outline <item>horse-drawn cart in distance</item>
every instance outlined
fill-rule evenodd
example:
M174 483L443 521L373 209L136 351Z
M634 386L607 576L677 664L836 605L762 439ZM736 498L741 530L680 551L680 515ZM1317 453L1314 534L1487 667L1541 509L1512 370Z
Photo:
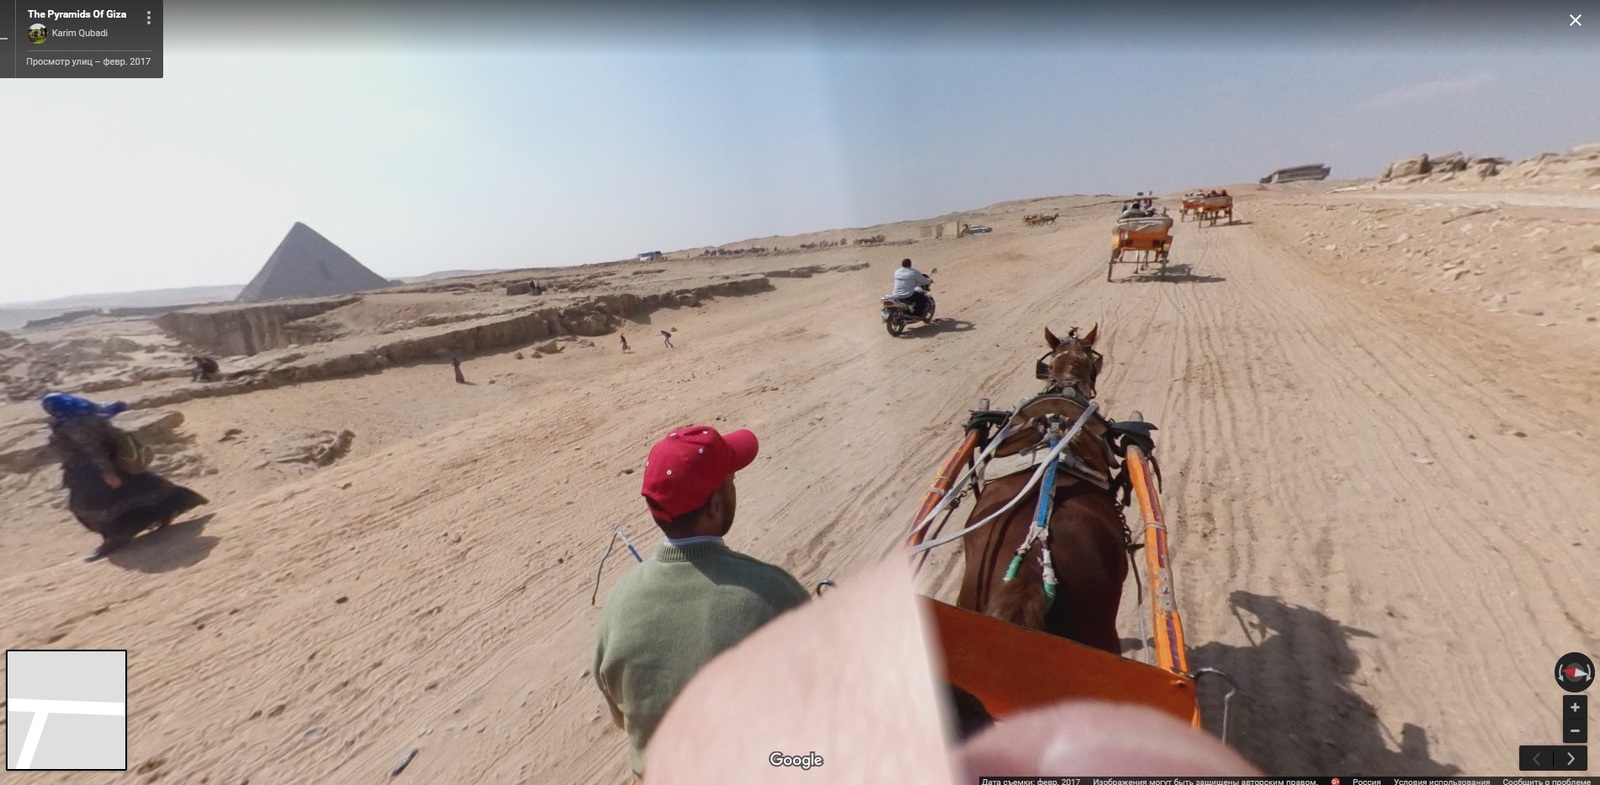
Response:
M1204 192L1192 192L1184 194L1180 202L1179 212L1180 214L1179 222L1188 220L1191 215L1197 213L1205 196Z
M1171 233L1173 222L1168 215L1147 215L1147 216L1119 218L1113 232L1110 258L1107 271L1107 282L1113 280L1114 267L1118 264L1136 264L1135 272L1143 272L1148 265L1159 265L1158 274L1164 276L1169 259L1173 239Z
M1210 193L1200 198L1194 213L1195 220L1200 223L1213 226L1220 220L1225 217L1230 226L1233 222L1233 197L1224 191Z
M1186 220L1205 221L1213 226L1219 220L1225 217L1230 225L1233 221L1233 197L1224 190L1185 193L1180 204L1180 221Z
M1051 383L1042 394L1024 400L1011 412L991 410L986 398L967 423L964 438L941 467L906 538L906 547L920 569L932 547L962 540L965 564L960 596L955 605L925 597L952 692L972 697L993 720L1070 699L1097 699L1146 706L1202 727L1195 680L1202 674L1222 674L1208 667L1191 672L1173 588L1165 516L1156 491L1160 473L1153 459L1153 426L1136 413L1123 423L1106 419L1092 400L1101 359L1092 347L1097 329L1080 338L1075 328L1064 341L1045 331L1052 351L1039 361L1035 376ZM1151 663L1124 658L1115 623L1123 585L1131 566L1138 581L1135 552L1143 549L1148 587ZM938 536L963 496L970 492L976 500L965 529L942 539ZM1135 544L1121 509L1136 499L1144 526L1143 542ZM1027 559L1034 544L1040 547L1038 559ZM1223 735L1226 742L1227 703L1224 699Z

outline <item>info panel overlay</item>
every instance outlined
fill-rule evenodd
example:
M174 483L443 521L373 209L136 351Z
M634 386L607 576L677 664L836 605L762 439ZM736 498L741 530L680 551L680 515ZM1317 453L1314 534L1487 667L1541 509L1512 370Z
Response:
M0 10L9 6L9 18L0 23L0 78L162 78L163 0L0 0Z

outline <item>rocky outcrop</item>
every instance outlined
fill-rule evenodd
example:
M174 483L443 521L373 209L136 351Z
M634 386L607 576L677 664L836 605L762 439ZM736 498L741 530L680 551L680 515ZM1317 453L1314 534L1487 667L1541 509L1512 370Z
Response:
M48 425L42 417L36 420L12 423L0 432L0 472L29 473L53 463L58 459L48 447ZM184 421L183 413L171 410L143 410L127 412L116 419L116 424L149 444L156 445L173 441L176 437L175 431Z
M1468 167L1468 158L1462 152L1453 152L1442 155L1428 158L1429 169L1431 174L1444 174L1463 171Z
M17 342L0 351L0 397L10 400L34 399L53 390L69 388L76 392L89 393L131 385L143 380L171 375L184 375L185 371L163 364L159 355L163 348L120 337L74 337L52 340L41 340L36 336L34 340ZM154 358L154 362L129 362L136 353L142 358Z
M1469 166L1473 173L1482 178L1495 176L1500 173L1501 169L1510 163L1507 159L1497 158L1475 158L1470 161Z
M1398 160L1388 165L1379 181L1385 182L1396 179L1404 178L1427 174L1431 171L1428 156L1424 154Z
M1600 147L1600 142L1575 146L1564 153L1545 153L1517 162L1497 157L1476 157L1457 152L1434 156L1421 155L1395 161L1386 167L1379 182L1411 183L1452 181L1462 177L1484 179L1492 177L1508 180L1528 180L1569 184L1584 188L1600 188Z
M332 338L320 325L299 325L295 323L359 301L359 295L339 298L206 308L172 312L153 320L163 331L177 340L212 354L245 356L297 344L314 343Z
M337 432L329 430L306 430L283 435L266 445L267 458L264 463L287 464L298 464L315 467L329 466L347 454L355 438L354 431L346 429Z

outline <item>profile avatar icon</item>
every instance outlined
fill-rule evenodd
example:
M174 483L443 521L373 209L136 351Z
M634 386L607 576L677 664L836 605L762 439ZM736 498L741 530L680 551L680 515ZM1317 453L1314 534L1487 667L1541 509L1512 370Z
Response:
M28 28L28 39L34 44L43 44L47 38L46 30L44 24L36 23Z

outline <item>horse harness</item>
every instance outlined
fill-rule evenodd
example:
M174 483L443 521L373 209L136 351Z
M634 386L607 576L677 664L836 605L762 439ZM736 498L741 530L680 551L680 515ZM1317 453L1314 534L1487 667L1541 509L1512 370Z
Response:
M1147 455L1159 486L1162 474L1153 454L1155 425L1137 419L1118 423L1094 412L1065 449L1055 450L1066 426L1081 418L1090 403L1060 382L1053 382L1046 391L1021 404L1015 412L973 411L966 429L979 431L979 453L997 438L1002 440L984 466L974 466L974 484L1034 470L1057 452L1056 466L1048 467L1034 524L1018 550L1004 579L1013 580L1027 551L1037 542L1048 602L1054 601L1056 583L1049 547L1048 515L1054 504L1054 479L1058 471L1067 475L1069 482L1086 482L1115 495L1119 509L1130 505L1134 496L1126 459L1128 446L1138 446ZM1135 542L1125 519L1120 524L1136 583L1139 579L1134 555L1144 544ZM1044 357L1038 363L1039 374L1049 376ZM1039 434L1036 440L1028 440L1029 432ZM1090 464L1105 466L1103 471Z

